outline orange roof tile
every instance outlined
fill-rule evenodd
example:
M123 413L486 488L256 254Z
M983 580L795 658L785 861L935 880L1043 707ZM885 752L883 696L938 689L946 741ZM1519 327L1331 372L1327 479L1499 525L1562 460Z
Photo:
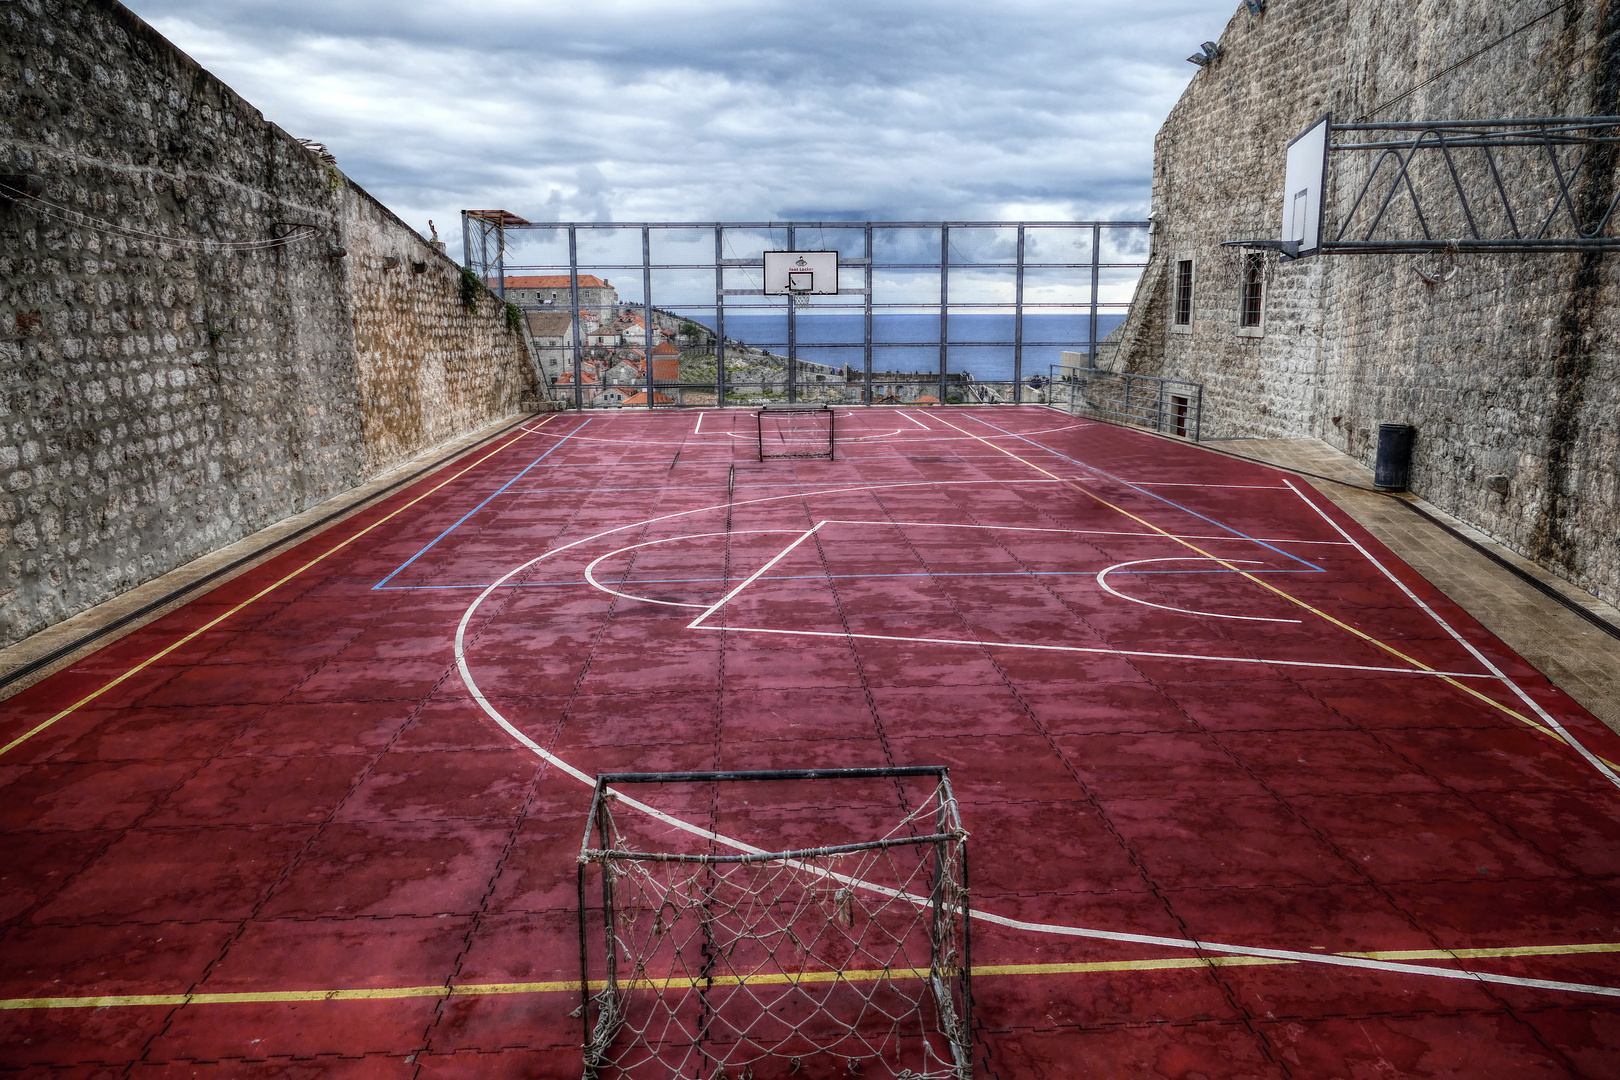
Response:
M570 285L570 275L557 275L525 276L509 276L505 278L505 288L542 289L568 289ZM578 279L580 288L599 288L610 287L608 282L593 275L581 274Z
M647 397L645 390L626 397L623 403L627 405L634 404L646 404ZM665 394L655 391L653 397L654 404L674 404L674 399Z

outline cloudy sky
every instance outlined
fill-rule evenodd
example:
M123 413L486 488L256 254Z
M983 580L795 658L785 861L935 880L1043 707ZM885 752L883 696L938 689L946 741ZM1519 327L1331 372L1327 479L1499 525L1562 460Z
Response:
M125 0L133 9L291 133L326 142L345 171L417 228L459 233L458 210L469 206L506 208L532 220L1059 219L1142 216L1147 207L1153 133L1196 70L1184 57L1221 32L1237 0L771 0L253 0Z

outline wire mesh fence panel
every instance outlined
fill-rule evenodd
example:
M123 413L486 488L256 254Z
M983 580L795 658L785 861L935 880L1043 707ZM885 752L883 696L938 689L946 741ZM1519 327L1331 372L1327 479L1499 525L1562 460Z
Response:
M887 828L866 841L774 852L698 851L633 834L637 817L615 798L603 778L581 854L582 974L601 976L587 981L585 1069L586 1077L779 1077L842 1074L959 1080L970 1076L970 960L967 933L966 837L942 769L935 788L908 811L895 811ZM601 968L592 973L585 886L587 866L600 880ZM728 789L762 774L690 774L728 777L717 789ZM888 775L894 770L839 770Z
M821 401L839 404L995 403L1045 400L1029 383L1050 358L1038 350L1091 349L1125 317L1133 284L1146 262L1146 222L594 223L519 223L515 218L467 249L474 270L528 314L539 366L553 396L580 408L671 407ZM836 294L778 296L765 288L766 251L837 252ZM957 378L981 385L967 392L949 388Z

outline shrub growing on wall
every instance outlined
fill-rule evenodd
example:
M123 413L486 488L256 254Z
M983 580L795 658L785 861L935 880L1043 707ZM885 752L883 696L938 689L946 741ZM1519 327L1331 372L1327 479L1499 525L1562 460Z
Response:
M461 284L460 289L462 301L469 311L476 312L480 296L486 287L476 274L470 268L462 267L461 272Z

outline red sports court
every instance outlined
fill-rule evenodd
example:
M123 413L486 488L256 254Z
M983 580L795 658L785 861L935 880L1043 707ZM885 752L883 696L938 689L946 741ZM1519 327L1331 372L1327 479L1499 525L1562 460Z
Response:
M753 413L557 414L528 423L6 702L0 734L6 860L0 871L0 1066L23 1073L71 1076L563 1076L581 1072L579 853L599 773L946 767L971 854L973 1076L1613 1076L1620 1067L1620 740L1295 475L1038 407L837 410L834 458L762 460ZM839 791L779 783L745 812L670 789L635 796L668 820L736 850L811 847L861 837L886 790ZM900 1065L879 1056L861 1075L897 1075ZM844 1075L813 1058L798 1075Z

